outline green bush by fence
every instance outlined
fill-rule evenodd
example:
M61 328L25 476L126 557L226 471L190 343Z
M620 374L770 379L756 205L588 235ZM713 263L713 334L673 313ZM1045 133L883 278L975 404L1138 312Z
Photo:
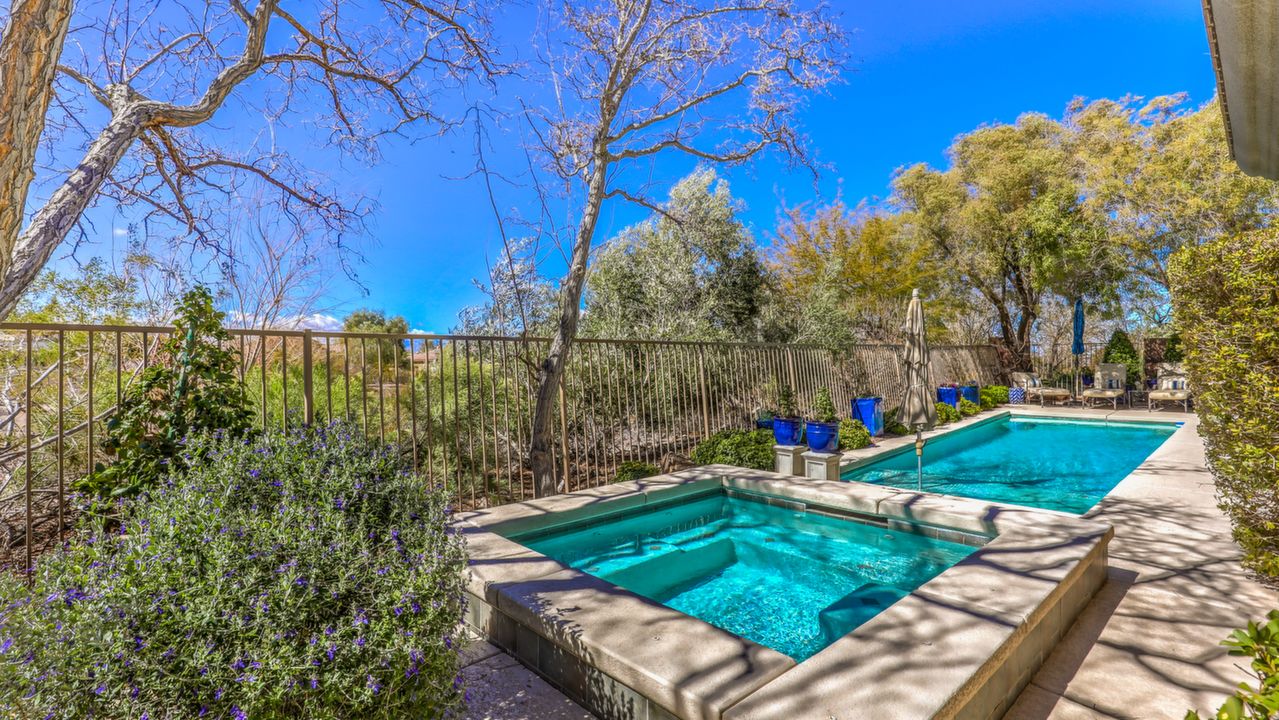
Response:
M1268 575L1279 576L1279 414L1279 231L1265 230L1185 248L1173 256L1170 267L1176 321L1184 343L1185 363L1195 397L1203 436L1222 508L1232 520L1235 538L1243 548L1247 565Z

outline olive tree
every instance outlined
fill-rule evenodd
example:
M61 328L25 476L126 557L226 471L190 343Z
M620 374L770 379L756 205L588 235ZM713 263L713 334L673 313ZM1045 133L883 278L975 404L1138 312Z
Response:
M538 57L556 92L554 105L525 108L547 170L573 193L577 221L568 248L568 269L560 285L559 310L548 351L538 364L530 456L538 496L557 492L550 446L552 417L565 365L576 335L588 265L603 204L612 198L640 204L657 213L663 209L629 172L666 154L682 154L708 164L745 162L770 149L777 149L794 164L812 166L795 119L806 95L837 81L843 64L846 32L826 5L805 7L793 0L547 0L548 26L558 28L564 38Z

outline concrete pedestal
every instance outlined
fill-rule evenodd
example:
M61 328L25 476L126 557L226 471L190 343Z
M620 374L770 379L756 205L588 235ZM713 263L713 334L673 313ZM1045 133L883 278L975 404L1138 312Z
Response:
M802 453L804 464L804 476L816 480L840 480L840 463L841 455L837 453L827 453L808 451Z
M778 474L797 476L803 476L805 467L803 457L806 445L783 445L777 444L773 446L775 458L775 470Z

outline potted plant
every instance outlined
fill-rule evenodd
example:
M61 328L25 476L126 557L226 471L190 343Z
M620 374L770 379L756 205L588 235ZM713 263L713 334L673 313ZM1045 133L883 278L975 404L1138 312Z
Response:
M772 419L772 425L775 441L780 445L799 445L801 440L803 418L798 415L791 390L788 385L781 385L778 391L777 402L777 412Z
M979 404L980 400L979 393L979 384L975 381L969 381L962 384L959 388L961 399L966 399L975 404Z
M815 452L834 452L838 450L839 436L838 416L829 389L821 388L816 392L814 404L815 418L807 422L805 428L808 446Z
M942 384L937 389L937 401L943 403L950 405L956 409L959 403L960 393L959 386L954 383Z

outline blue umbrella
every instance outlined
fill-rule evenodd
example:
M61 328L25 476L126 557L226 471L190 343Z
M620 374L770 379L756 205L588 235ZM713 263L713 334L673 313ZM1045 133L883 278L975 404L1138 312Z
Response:
M1078 298L1074 306L1073 329L1072 354L1079 355L1083 354L1085 350L1083 337L1085 324L1084 309L1082 298Z
M1085 351L1083 336L1085 323L1084 308L1082 298L1077 298L1074 306L1073 323L1073 338L1071 351L1073 355L1076 374L1075 385L1076 396L1081 392L1081 378L1079 372L1079 363L1080 357Z

